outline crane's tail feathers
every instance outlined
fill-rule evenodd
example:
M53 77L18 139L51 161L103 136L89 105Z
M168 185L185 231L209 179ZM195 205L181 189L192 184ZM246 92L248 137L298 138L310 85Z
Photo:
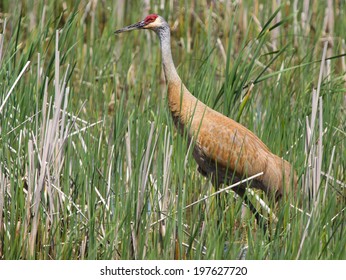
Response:
M270 198L274 198L276 202L284 196L291 195L296 196L297 188L297 176L290 163L274 155L268 158L267 167L264 173L262 180L263 184L266 186L264 190Z

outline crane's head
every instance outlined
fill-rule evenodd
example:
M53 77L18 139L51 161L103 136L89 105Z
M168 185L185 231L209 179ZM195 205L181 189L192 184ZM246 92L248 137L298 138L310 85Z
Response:
M115 34L119 34L120 33L134 30L139 29L150 29L155 31L166 24L166 23L162 17L156 14L150 14L143 20L134 24L128 26L115 31Z

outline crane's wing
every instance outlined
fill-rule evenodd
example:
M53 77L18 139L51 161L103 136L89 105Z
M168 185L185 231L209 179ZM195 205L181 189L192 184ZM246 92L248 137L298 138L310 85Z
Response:
M194 118L191 129L192 128L197 140L197 144L206 156L211 160L215 161L220 167L229 168L240 175L246 175L250 176L265 171L269 150L265 144L254 134L249 130L238 123L215 111L208 108L202 117Z

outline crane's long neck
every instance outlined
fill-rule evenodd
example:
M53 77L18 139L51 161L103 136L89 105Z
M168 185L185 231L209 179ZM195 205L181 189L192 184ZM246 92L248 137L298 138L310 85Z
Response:
M173 82L173 83L177 82L181 82L181 80L176 70L173 60L171 51L170 34L170 29L168 25L168 24L159 29L156 33L158 34L160 41L162 57L162 61L166 80L167 83Z
M170 38L170 30L168 24L166 24L158 30L156 30L160 40L163 67L167 85L168 85L168 101L170 110L172 114L173 120L177 128L178 128L181 133L186 123L190 121L192 116L196 112L195 108L197 105L198 101L186 88L182 82L178 74L174 64L171 51Z

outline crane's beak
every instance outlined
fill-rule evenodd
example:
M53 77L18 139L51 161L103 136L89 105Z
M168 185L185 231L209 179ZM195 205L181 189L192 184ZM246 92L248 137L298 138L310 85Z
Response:
M141 29L146 25L144 21L139 21L141 22L136 23L120 29L115 31L114 33L117 34L124 32L130 31L132 30Z

